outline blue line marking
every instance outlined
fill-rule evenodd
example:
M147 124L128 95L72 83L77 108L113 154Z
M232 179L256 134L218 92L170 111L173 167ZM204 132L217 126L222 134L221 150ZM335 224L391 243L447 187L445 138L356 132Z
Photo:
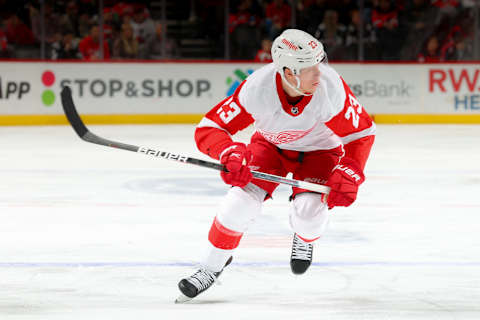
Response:
M49 267L66 268L93 267L113 267L117 268L140 267L196 267L199 263L185 262L0 262L0 268L45 268ZM441 261L423 262L367 261L340 261L338 262L314 262L311 266L318 267L348 267L369 266L392 267L478 267L480 266L480 262ZM289 266L289 262L233 262L232 265L243 267L285 267Z

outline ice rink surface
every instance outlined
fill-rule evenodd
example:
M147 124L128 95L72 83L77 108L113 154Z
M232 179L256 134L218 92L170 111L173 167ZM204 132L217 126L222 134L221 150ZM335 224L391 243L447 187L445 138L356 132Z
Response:
M90 319L209 319L273 319L277 320L322 319L480 319L480 126L428 125L395 126L379 125L377 139L366 170L367 180L361 188L357 202L352 207L333 210L328 234L317 242L314 252L314 264L304 276L292 276L289 267L290 245L292 234L288 224L288 187L279 187L273 199L265 203L263 213L242 240L233 262L221 277L222 284L214 286L189 304L177 305L173 303L178 294L177 283L182 277L191 274L203 253L203 246L218 203L227 190L216 171L143 156L135 153L98 146L81 141L68 126L44 127L0 127L0 215L0 319ZM194 126L186 125L152 126L90 126L92 131L103 137L123 142L204 158L196 149L193 139ZM237 138L245 141L248 131Z

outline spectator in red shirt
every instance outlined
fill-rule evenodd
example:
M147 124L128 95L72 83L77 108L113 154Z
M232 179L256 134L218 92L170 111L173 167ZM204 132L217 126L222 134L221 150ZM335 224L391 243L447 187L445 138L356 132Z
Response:
M35 43L34 35L33 35L32 31L28 28L26 24L22 22L16 14L13 14L7 21L5 34L9 43L20 45L31 45Z
M83 60L96 60L101 59L100 54L100 45L99 41L100 37L99 32L99 26L95 25L91 27L90 34L81 40L79 44L79 51L81 52ZM110 53L108 44L105 40L103 45L104 51L104 59L110 59Z
M398 11L392 8L390 0L380 0L378 6L373 10L372 15L372 20L373 26L379 29L383 28L391 30L398 27Z
M235 11L229 15L229 32L233 34L235 30L238 26L246 25L250 27L256 27L258 23L258 18L255 13L252 9L252 0L241 0L238 5Z
M259 62L268 63L273 62L271 54L272 41L269 39L263 39L261 44L261 48L257 53L255 58L255 62Z
M290 5L283 0L273 0L266 8L266 13L268 33L271 39L275 38L280 32L289 26L291 21L291 9Z

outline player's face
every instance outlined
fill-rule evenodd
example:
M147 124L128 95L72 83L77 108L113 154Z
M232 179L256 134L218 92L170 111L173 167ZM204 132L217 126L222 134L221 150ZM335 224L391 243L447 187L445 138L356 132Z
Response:
M300 90L306 93L313 93L316 89L320 83L320 77L321 73L319 68L320 64L316 64L316 65L306 68L305 68L301 70L299 75L300 83Z

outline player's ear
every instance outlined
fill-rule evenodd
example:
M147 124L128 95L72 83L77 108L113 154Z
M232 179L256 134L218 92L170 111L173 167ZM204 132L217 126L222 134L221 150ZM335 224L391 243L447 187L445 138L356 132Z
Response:
M294 75L293 73L289 68L285 67L284 70L284 74L287 78L287 76L290 77Z

